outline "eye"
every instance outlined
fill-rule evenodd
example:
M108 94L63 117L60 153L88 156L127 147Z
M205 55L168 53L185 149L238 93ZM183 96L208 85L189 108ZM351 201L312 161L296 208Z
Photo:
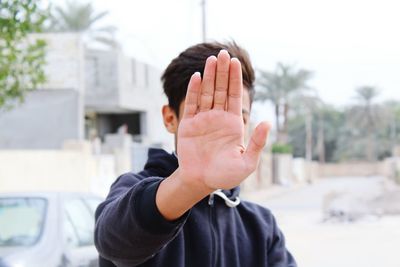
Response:
M247 118L243 116L243 122L246 126L247 122Z

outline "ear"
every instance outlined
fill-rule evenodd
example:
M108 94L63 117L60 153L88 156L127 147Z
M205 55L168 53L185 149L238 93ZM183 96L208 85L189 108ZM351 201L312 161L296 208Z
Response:
M179 122L176 114L174 110L168 105L164 105L162 108L163 121L166 128L168 132L173 133L171 134L176 134L177 132Z

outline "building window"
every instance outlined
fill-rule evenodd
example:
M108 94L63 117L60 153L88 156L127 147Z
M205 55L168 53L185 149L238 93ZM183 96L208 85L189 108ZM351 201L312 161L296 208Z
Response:
M98 59L95 57L90 57L87 61L88 67L87 69L90 74L89 77L91 77L91 82L90 84L94 87L99 87L100 84L99 63Z

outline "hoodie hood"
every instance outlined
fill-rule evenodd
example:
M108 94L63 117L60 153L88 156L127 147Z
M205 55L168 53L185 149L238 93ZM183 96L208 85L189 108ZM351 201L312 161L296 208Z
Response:
M162 149L150 148L148 151L148 159L143 169L148 172L153 176L166 177L170 176L178 167L178 160L172 152L171 154Z
M174 153L169 153L162 149L150 148L148 152L148 160L145 165L144 170L149 172L152 175L162 177L168 177L177 169L179 165L177 157ZM234 200L239 196L240 190L239 186L229 190L221 190L229 199Z

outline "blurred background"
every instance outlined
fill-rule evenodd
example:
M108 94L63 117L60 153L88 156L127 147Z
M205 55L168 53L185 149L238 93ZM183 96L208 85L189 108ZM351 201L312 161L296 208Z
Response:
M400 225L400 37L398 33L400 4L393 0L340 0L334 1L300 0L229 0L110 1L102 0L0 0L0 267L53 266L97 266L97 257L93 242L93 216L95 208L106 195L112 182L122 173L141 170L146 162L148 148L157 147L173 151L173 139L163 127L160 107L167 102L161 88L160 75L171 60L190 45L205 41L235 41L248 50L256 70L256 95L251 117L252 128L263 120L271 121L274 130L257 171L242 185L242 197L256 202L272 210L286 236L287 245L301 266L314 267L379 266L400 267Z

